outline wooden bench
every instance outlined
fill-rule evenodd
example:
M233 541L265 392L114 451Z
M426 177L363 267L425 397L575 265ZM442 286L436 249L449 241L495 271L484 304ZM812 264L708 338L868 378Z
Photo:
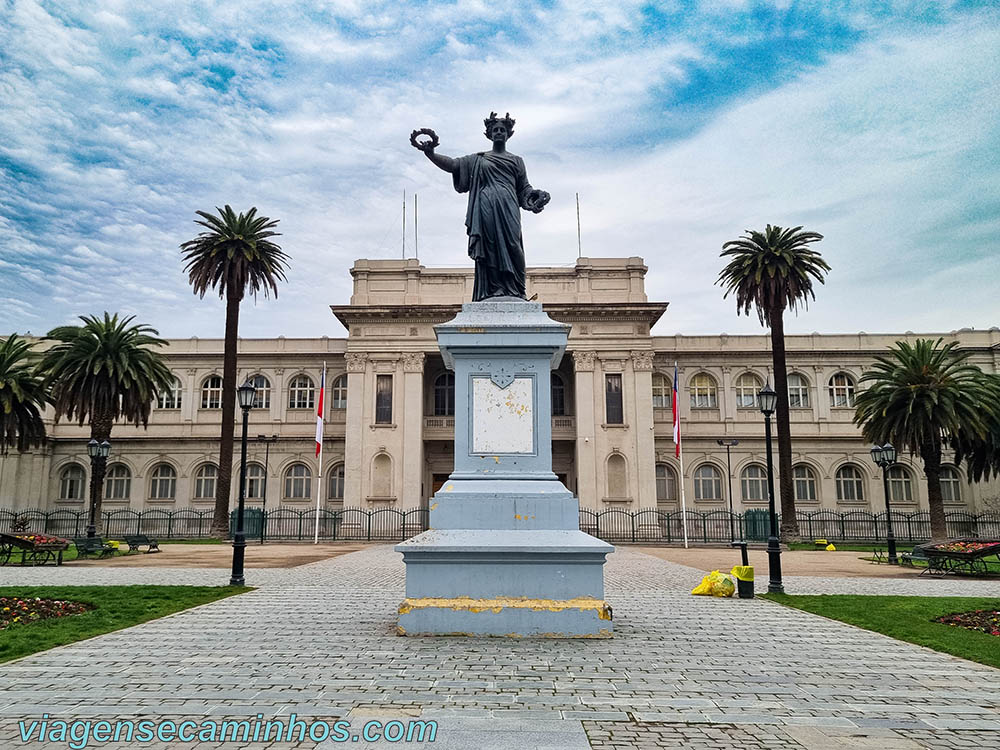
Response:
M100 537L75 537L73 542L77 551L78 558L84 559L91 554L96 554L101 558L109 557L115 554L115 547L105 541Z
M147 547L146 554L150 553L159 552L158 541L150 538L146 535L128 535L123 538L129 548L129 552L138 551L143 546Z

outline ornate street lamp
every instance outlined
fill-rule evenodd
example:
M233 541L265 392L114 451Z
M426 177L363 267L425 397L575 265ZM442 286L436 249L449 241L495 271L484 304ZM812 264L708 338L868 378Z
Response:
M759 408L765 419L765 430L768 498L770 529L767 548L769 564L769 576L768 593L784 593L781 572L781 553L778 537L778 524L775 506L773 468L772 436L771 431L771 416L776 408L777 394L768 383L758 394Z
M92 437L88 443L87 447L91 465L90 509L88 526L86 532L88 538L96 538L96 511L97 501L101 498L103 491L103 477L106 471L107 460L111 450L111 444L107 439L99 442ZM96 481L97 477L101 477L101 481Z
M888 564L898 564L895 539L892 525L888 479L888 470L896 463L897 453L893 445L887 443L882 446L875 445L871 450L872 459L882 470L883 485L886 513L888 560Z
M256 388L249 379L237 389L238 402L243 412L240 471L237 518L233 544L233 559L230 585L237 586L245 586L244 571L244 560L246 543L244 529L244 515L246 480L247 446L248 418L256 397Z
M717 439L717 445L726 447L727 457L727 464L729 495L729 505L731 538L731 543L735 541L734 516L732 476L731 461L731 448L740 445L737 439L726 440L728 439Z

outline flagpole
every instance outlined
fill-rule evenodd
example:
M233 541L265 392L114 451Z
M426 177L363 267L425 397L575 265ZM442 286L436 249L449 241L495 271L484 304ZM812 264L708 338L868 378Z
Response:
M680 427L680 400L677 394L677 387L678 383L677 372L677 362L675 361L674 393L673 398L676 405L676 431L677 457L679 461L679 479L682 509L682 521L684 544L686 550L689 546L687 520L685 482L682 442L682 437Z
M321 499L323 482L323 435L321 432L317 437L319 438L318 467L316 501L316 514L314 532L314 544L318 544ZM321 383L322 393L321 391L319 402L321 410L325 409L324 401L325 389L325 379L327 371L327 365L325 360ZM323 424L322 411L318 420L321 426Z

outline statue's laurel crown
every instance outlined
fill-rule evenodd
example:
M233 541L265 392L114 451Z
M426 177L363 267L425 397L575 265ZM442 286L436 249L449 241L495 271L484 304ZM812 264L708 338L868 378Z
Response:
M503 118L498 117L496 112L491 112L488 118L484 119L485 133L488 138L490 128L494 123L501 122L507 127L508 137L513 134L515 121L507 112Z

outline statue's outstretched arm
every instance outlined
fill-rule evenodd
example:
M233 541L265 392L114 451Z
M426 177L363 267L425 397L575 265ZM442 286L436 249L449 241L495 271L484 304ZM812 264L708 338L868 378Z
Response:
M445 155L437 153L431 148L423 151L429 160L441 169L452 174L456 171L456 163L453 158Z

